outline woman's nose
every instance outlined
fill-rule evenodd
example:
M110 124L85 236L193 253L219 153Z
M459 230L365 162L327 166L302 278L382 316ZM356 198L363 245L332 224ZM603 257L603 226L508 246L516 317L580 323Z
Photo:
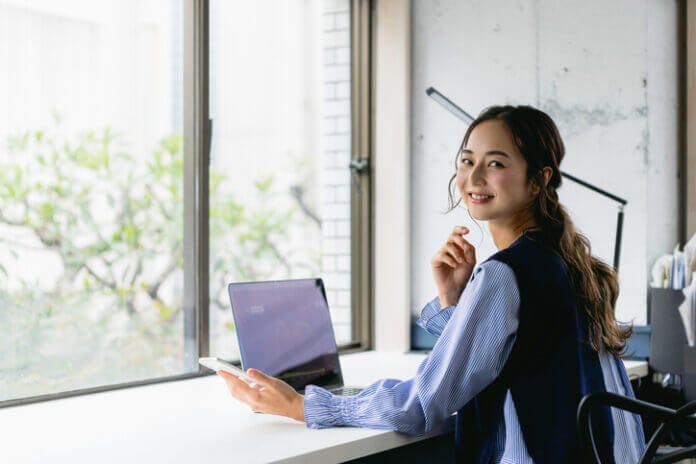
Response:
M479 167L481 165L478 165L473 167L473 168L470 172L469 180L472 185L485 185L485 177L483 171L483 169Z

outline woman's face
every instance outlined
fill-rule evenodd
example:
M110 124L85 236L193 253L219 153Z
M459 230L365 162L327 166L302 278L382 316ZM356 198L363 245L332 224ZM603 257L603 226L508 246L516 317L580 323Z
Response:
M527 162L517 148L513 140L512 134L503 121L497 120L489 120L481 123L474 128L470 135L466 145L459 155L456 182L463 201L473 217L478 220L507 223L518 216L529 207L536 191L526 180Z

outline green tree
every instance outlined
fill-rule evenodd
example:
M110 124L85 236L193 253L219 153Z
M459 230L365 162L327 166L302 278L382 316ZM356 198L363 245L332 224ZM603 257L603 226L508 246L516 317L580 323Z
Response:
M25 381L63 375L67 362L81 377L92 377L108 352L136 377L151 377L153 365L159 366L162 373L179 371L182 354L183 179L183 139L179 134L163 138L148 156L135 156L127 151L123 139L108 128L83 133L73 138L62 136L59 123L49 131L30 131L8 138L6 155L0 154L0 231L14 231L10 234L0 233L0 327L3 334L13 334L0 342L0 370ZM281 270L290 277L296 263L279 249L293 223L307 219L302 210L274 200L280 196L290 197L290 193L276 191L273 177L259 178L254 184L255 195L243 203L219 190L226 180L221 173L210 172L210 224L211 243L230 252L216 253L210 264L211 302L221 308L228 308L225 290L228 281L264 279ZM45 282L9 270L32 267L26 260L34 252L41 252L59 262L60 276L47 288ZM64 349L56 349L72 339L82 341ZM122 374L114 373L113 381L123 381ZM12 394L0 391L0 400ZM110 381L102 376L101 384Z

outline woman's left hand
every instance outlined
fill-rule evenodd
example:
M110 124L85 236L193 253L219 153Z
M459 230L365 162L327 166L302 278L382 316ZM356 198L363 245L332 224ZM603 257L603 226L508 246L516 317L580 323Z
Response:
M235 376L223 371L218 371L217 374L224 379L232 396L248 405L255 411L288 417L300 421L304 421L304 396L296 392L292 387L282 380L269 376L255 369L248 369L247 374L258 386L252 387Z

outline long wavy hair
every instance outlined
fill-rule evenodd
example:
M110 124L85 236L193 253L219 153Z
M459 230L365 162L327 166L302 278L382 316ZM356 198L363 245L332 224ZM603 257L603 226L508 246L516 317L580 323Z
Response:
M532 202L532 212L544 244L559 254L568 269L575 288L578 305L585 313L588 323L589 344L597 351L603 346L615 356L620 356L625 352L626 341L632 334L632 326L620 327L615 318L615 305L619 292L618 276L614 269L598 258L592 255L590 242L585 236L577 231L565 208L559 203L557 191L563 181L559 166L565 155L565 147L556 125L546 113L530 106L493 106L484 110L468 127L457 155L457 159L465 146L473 129L482 122L495 119L504 122L513 135L514 142L527 163L527 181L536 184L540 190ZM461 197L456 191L456 172L449 181L449 212L461 203ZM545 166L552 169L550 180L546 184L542 171Z

